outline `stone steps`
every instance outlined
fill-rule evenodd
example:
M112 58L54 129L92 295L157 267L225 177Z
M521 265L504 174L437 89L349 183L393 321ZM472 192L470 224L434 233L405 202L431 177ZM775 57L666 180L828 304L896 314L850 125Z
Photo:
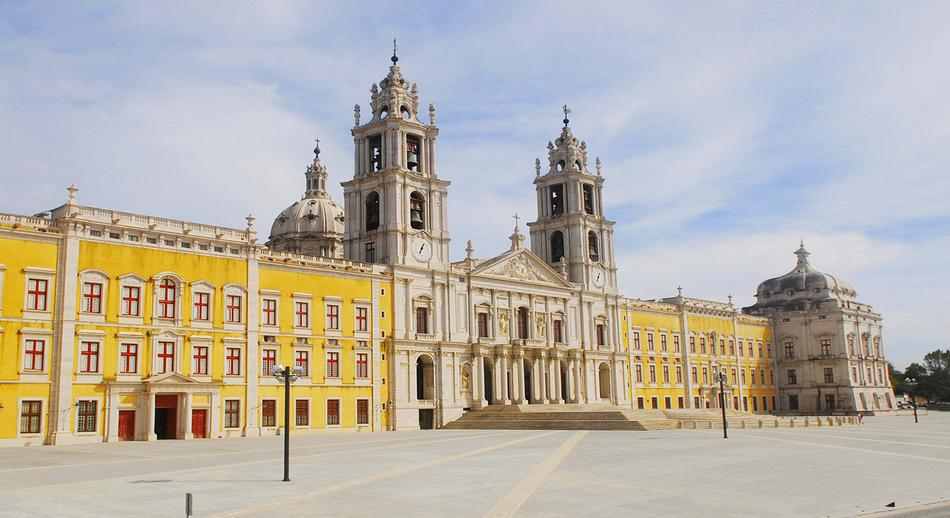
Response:
M475 410L468 412L459 419L444 425L445 429L493 429L532 430L548 429L553 430L631 430L640 431L678 428L678 423L674 420L669 419L660 412L643 412L631 411L605 405L498 405Z

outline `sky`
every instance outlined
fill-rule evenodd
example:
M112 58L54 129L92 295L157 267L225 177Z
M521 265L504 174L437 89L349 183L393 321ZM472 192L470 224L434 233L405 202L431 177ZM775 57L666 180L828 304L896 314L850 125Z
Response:
M616 222L616 248L622 291L631 298L671 297L679 285L688 296L752 304L757 283L792 269L799 241L803 239L815 266L854 285L860 299L884 314L887 355L900 368L947 343L943 311L949 306L950 198L950 30L950 2L513 2L509 3L413 2L14 2L0 0L0 212L34 214L64 203L68 184L77 184L81 204L241 228L249 212L265 237L276 214L304 194L304 170L312 158L313 139L319 137L335 200L343 201L339 184L353 175L352 127L354 103L368 112L370 86L387 75L393 37L398 39L403 77L418 83L422 106L434 103L438 109L440 177L451 181L448 212L454 259L462 258L469 238L479 257L491 257L507 248L514 215L535 219L534 161L559 134L562 104L570 105L573 131L604 164L606 214Z

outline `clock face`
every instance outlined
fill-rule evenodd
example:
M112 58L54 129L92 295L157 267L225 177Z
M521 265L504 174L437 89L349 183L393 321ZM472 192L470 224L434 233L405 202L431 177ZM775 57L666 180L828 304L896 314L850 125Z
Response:
M412 254L419 262L428 262L432 256L432 245L426 238L418 237L412 241Z
M592 274L592 283L595 287L600 288L604 287L606 274L602 267L594 267Z

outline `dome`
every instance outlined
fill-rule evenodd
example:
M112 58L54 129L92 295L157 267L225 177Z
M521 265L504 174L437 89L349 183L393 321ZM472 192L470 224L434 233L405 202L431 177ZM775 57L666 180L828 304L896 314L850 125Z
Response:
M344 229L344 211L331 198L317 198L307 197L296 202L281 212L274 222L271 229L271 240L280 237L285 237L290 234L295 234L299 236L335 234L342 236Z
M820 302L826 300L836 300L840 301L853 299L856 295L854 288L834 275L819 271L811 265L808 259L809 253L802 244L795 254L798 258L795 268L784 275L769 279L759 284L756 293L757 303L749 308L753 310L761 308L777 306L790 307L802 307L801 303L812 302Z

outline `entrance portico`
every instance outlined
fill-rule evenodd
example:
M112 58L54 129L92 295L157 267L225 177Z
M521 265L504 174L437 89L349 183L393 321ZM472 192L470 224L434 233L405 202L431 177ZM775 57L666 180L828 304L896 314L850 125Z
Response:
M189 439L221 437L221 424L218 418L221 398L219 385L201 381L175 373L167 373L148 378L139 383L131 382L116 382L109 385L108 441L129 440Z

